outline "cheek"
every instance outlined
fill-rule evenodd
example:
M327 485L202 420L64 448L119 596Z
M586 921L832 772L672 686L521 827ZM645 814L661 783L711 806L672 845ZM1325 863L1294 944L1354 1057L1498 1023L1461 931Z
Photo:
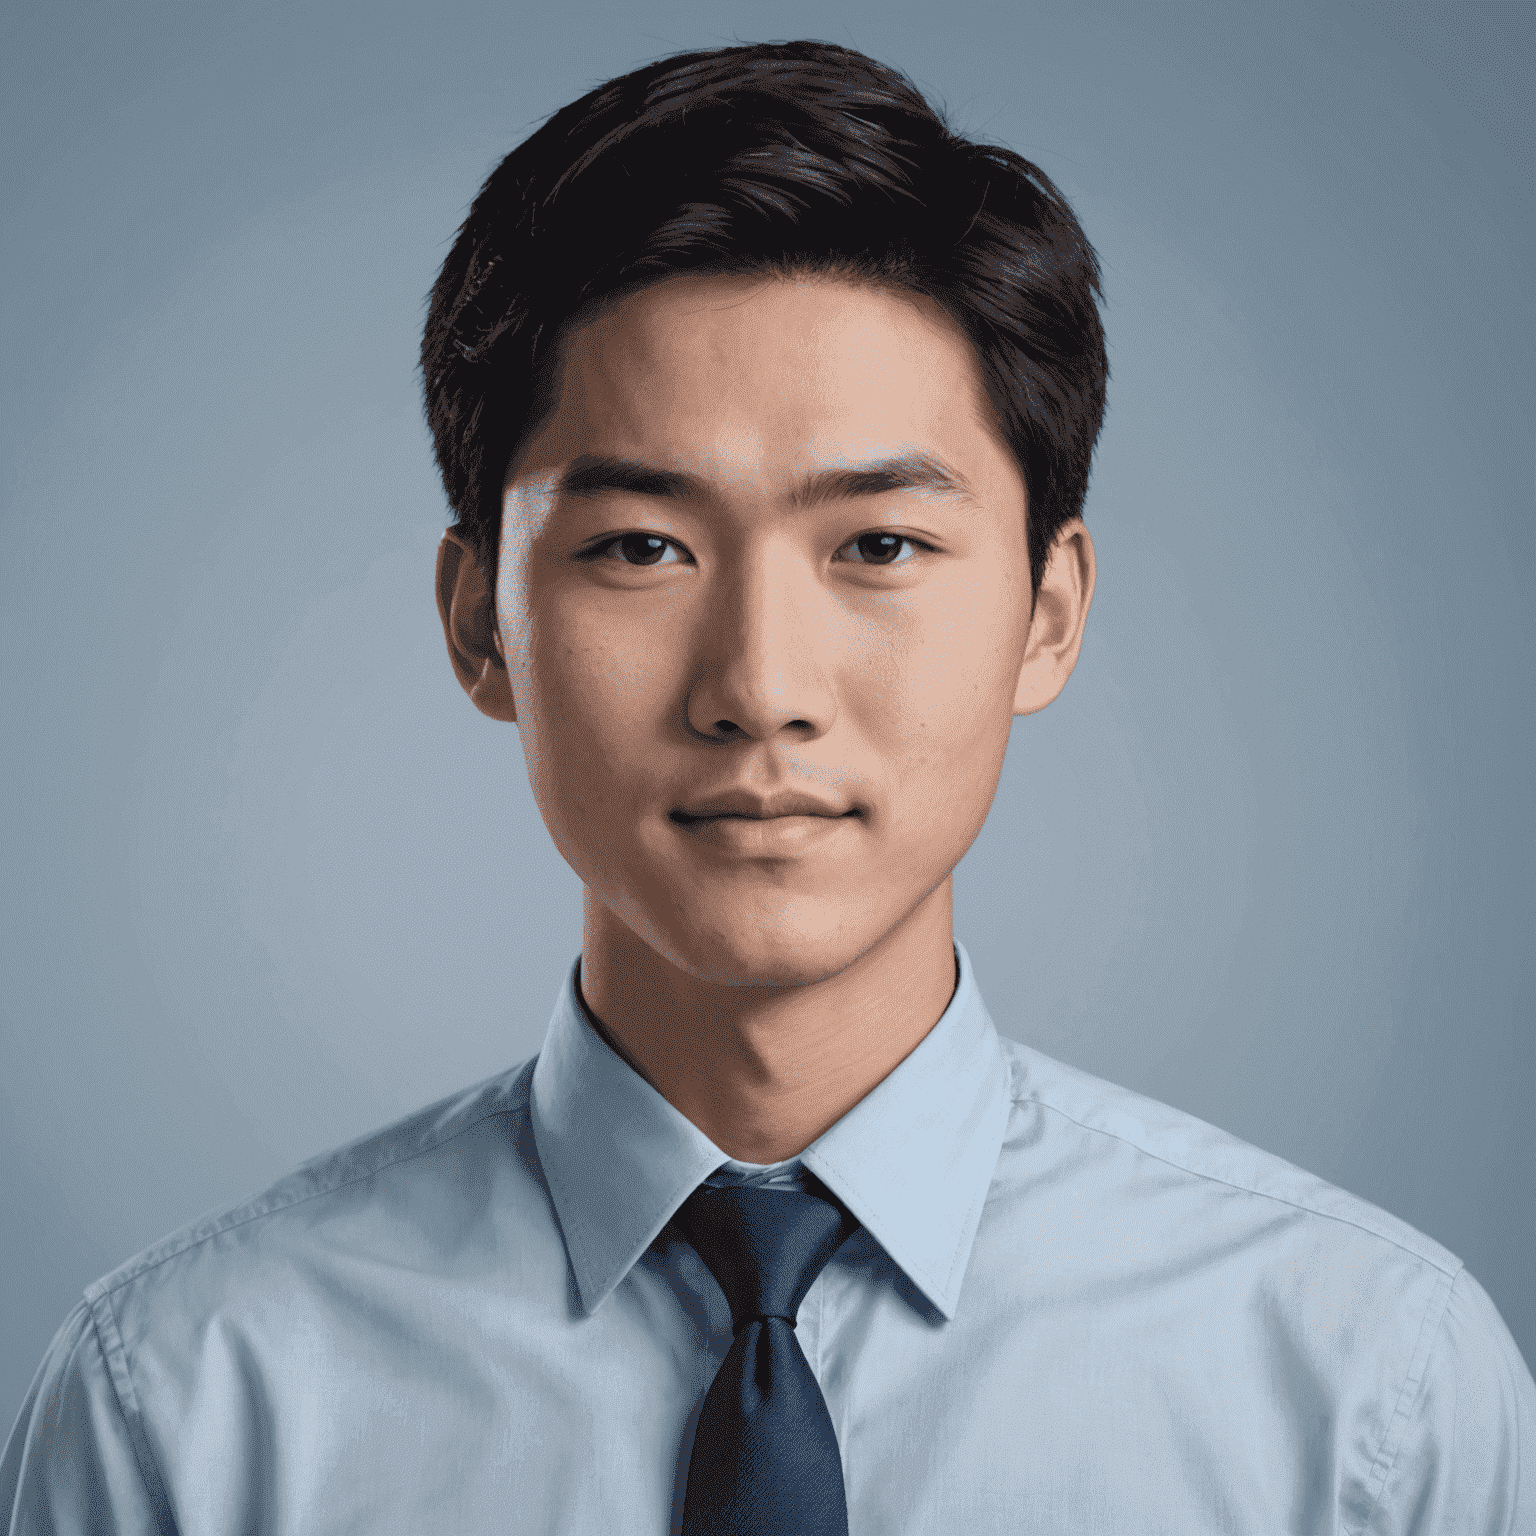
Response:
M602 784L610 801L621 781L633 778L636 751L644 753L664 710L676 664L664 633L637 632L592 603L561 602L557 596L532 608L525 626L515 685L526 690L527 708L518 711L532 726L529 748L551 791L567 799L578 789L592 790Z
M659 683L660 660L654 647L641 642L623 644L617 635L600 627L581 629L557 624L534 652L534 683L542 697L555 703L555 714L567 728L595 738L618 735L653 706Z
M1008 739L1016 679L1022 655L1023 636L1009 589L967 582L907 615L902 624L890 627L880 660L864 673L864 715L869 732L880 740L904 779L945 778L946 799L969 800L969 789L990 798Z
M546 615L534 614L526 627L513 685L518 699L518 726L530 788L546 829L561 855L584 883L602 885L608 881L607 857L622 840L615 832L633 821L625 796L635 788L623 764L624 684L616 674L608 649L581 632L573 633Z

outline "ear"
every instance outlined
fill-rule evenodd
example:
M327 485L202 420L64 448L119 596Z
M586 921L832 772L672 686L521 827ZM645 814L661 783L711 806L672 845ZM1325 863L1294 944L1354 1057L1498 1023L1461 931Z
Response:
M1063 525L1053 542L1035 601L1012 712L1019 716L1039 711L1058 696L1077 661L1095 580L1095 556L1091 538L1082 520L1074 518Z
M450 529L439 543L436 574L437 603L450 656L460 682L474 704L491 719L515 722L515 706L496 621L495 604L484 572L465 539Z

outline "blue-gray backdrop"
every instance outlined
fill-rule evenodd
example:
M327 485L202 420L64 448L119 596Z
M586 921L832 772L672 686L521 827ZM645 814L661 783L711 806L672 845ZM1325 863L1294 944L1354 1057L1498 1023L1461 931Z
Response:
M167 1230L264 1184L304 1158L533 1053L578 938L578 884L550 847L529 796L514 730L479 718L450 676L433 609L430 568L444 513L412 372L425 292L483 175L547 113L609 75L680 48L803 35L850 43L906 69L967 130L1035 158L1071 197L1104 260L1114 381L1088 507L1102 575L1078 674L1046 713L1018 724L994 813L958 876L958 924L1002 1027L1050 1053L1187 1109L1387 1207L1461 1254L1536 1360L1536 1056L1533 1052L1533 425L1531 5L1124 4L788 0L194 4L24 0L3 10L0 682L0 1419L8 1421L51 1334L84 1284Z

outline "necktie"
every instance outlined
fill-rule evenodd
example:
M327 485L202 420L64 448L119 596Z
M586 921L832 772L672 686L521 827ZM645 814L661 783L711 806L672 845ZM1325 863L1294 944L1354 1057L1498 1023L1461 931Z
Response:
M793 1331L798 1307L822 1268L859 1223L830 1200L809 1192L736 1186L698 1189L677 1213L676 1223L724 1291L731 1310L734 1340L708 1391L696 1429L684 1499L683 1536L847 1536L847 1515L838 1443L825 1400Z

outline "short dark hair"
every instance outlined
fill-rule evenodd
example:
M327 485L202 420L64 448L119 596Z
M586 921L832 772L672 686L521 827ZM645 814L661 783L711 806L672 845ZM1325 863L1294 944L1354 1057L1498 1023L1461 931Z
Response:
M504 489L516 456L557 403L559 343L574 327L625 296L674 274L825 273L923 294L943 305L973 343L1002 436L1018 461L1029 497L1028 547L1035 591L1057 529L1082 510L1108 379L1096 255L1065 200L1040 169L1011 150L958 137L906 76L857 52L819 41L729 47L674 56L614 79L557 112L501 162L476 197L432 291L421 354L426 413L455 524L490 575L496 567Z

